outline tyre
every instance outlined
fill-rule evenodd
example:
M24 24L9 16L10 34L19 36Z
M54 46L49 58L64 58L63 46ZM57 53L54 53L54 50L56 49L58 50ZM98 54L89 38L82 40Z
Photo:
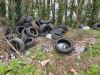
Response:
M49 23L48 26L52 29L54 29L54 27L52 23Z
M20 20L18 21L17 26L22 25L23 25L26 20L26 16L22 16Z
M26 19L25 23L26 21L28 24L31 20L32 22L32 17L31 16L27 16Z
M50 25L44 24L40 27L40 31L42 35L46 35L48 33L53 29Z
M26 28L23 26L17 26L16 28L16 32L19 34L23 33L21 32Z
M41 20L40 22L41 24L45 24L54 23L50 20Z
M65 32L65 30L61 28L57 28L53 29L50 33L52 34L63 35Z
M40 27L42 25L40 21L42 20L40 19L36 20L35 19L35 23Z
M34 20L32 23L33 28L39 30L40 28L41 27L37 24L36 23Z
M21 37L21 41L22 39L25 44L26 39L30 38L29 37L26 32L26 30L25 28L22 32Z
M21 51L25 51L25 45L23 41L21 39L17 38L14 38L10 40L10 43L14 46L16 50Z
M55 46L56 50L58 53L67 54L71 53L73 49L73 42L69 39L62 38L58 39Z
M31 24L29 23L24 23L24 25L26 28L31 26Z
M35 44L35 39L32 37L30 37L26 39L25 43L26 49L33 47Z
M50 34L52 35L52 39L55 40L60 39L58 38L62 38L62 35L54 33Z
M61 25L56 28L61 28L65 30L66 31L68 31L68 29L67 25Z
M100 24L99 23L95 25L94 25L93 29L100 30Z
M31 26L32 27L28 27L26 30L26 34L31 37L37 37L38 35L38 30L35 29Z

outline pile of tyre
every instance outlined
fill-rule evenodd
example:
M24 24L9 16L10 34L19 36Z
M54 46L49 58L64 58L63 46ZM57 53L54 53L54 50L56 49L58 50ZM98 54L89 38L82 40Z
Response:
M14 37L10 39L10 43L14 46L16 50L23 52L32 47L35 46L36 42L35 39L39 37L39 36L42 37L40 36L44 37L49 34L51 35L52 41L56 42L55 43L55 48L58 53L60 53L67 54L72 52L73 48L73 42L69 39L64 38L63 35L67 30L68 32L68 27L66 25L62 25L55 27L54 26L52 21L50 20L45 20L41 19L35 20L33 21L31 16L22 16L21 18L16 25L15 30L15 32L19 35L16 37Z
M40 19L33 21L31 16L22 16L21 18L16 25L15 30L16 34L17 32L17 37L13 37L9 39L10 43L14 46L16 50L23 52L32 47L35 46L36 43L35 38L37 38L39 36L44 36L50 32L54 27L52 21L48 20L42 20Z

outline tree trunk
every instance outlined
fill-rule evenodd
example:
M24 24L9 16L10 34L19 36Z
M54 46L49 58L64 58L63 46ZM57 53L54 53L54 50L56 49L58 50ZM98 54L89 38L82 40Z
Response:
M0 16L5 17L6 15L6 11L5 4L5 0L0 0Z
M17 23L21 17L22 15L22 10L21 12L22 8L22 4L21 6L22 0L15 0L15 5L16 3L15 7L16 17L16 21L15 19L16 23Z

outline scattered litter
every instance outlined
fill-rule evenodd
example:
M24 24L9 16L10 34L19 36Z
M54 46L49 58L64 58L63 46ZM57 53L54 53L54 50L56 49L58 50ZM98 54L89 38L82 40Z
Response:
M74 45L75 50L77 54L78 55L82 53L86 50L86 44L85 43L87 42L83 41L77 41Z
M85 26L81 29L85 30L89 30L91 28L89 26Z
M84 38L84 40L89 44L93 44L91 45L95 44L96 40L95 38Z
M15 58L14 54L10 54L11 58L11 59L15 59L16 57Z
M75 73L72 75L78 75L78 74L74 68L71 68L71 72Z
M41 62L40 62L42 66L46 66L49 62L50 64L51 59L46 59L48 60L45 60Z
M66 43L60 43L58 44L59 48L63 49L66 48L67 44L66 46Z
M48 52L53 50L53 47L47 44L45 44L42 46L44 51Z
M30 51L27 51L25 52L26 56L27 56L31 54Z
M52 35L51 34L47 34L46 37L46 38L51 39L52 39Z
M49 75L56 75L54 74L50 72L49 71Z

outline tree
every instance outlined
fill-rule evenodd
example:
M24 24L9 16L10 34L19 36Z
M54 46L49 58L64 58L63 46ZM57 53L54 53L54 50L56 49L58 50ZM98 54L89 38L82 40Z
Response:
M5 17L6 15L6 11L5 4L5 0L0 0L0 16Z
M22 0L15 0L15 5L16 3L15 7L16 19L16 24L21 17L22 15Z

